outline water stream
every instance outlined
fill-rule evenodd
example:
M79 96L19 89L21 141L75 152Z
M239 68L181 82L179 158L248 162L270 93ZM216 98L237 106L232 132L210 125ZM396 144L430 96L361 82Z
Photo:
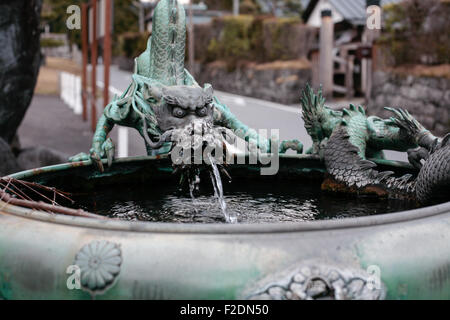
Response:
M212 170L210 173L211 179L214 189L215 196L217 199L222 212L225 218L226 222L231 223L237 223L237 217L235 213L227 213L227 207L226 202L223 195L223 187L219 171L216 163L214 158L209 154L208 155Z
M196 188L197 179L199 179L198 175L197 175L193 178L195 179L188 178L189 188L190 197L191 197L194 210L194 211L197 215L198 212L197 207L198 205L195 197L194 192Z

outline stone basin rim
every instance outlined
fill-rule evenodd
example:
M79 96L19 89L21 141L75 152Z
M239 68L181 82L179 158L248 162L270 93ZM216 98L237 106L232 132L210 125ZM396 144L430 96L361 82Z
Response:
M281 233L319 231L326 231L342 229L367 227L405 222L426 218L441 214L450 213L450 202L409 210L370 216L325 220L306 221L283 223L240 223L236 224L216 223L201 224L189 223L179 223L140 221L110 220L98 220L90 218L54 214L13 205L0 201L0 214L9 214L28 219L37 220L43 222L67 225L71 226L114 231L161 233L168 233L217 234L236 234ZM19 179L28 177L43 172L53 172L75 167L92 165L89 160L81 162L68 163L28 170L12 174L7 177ZM116 162L141 161L152 159L160 159L167 156L141 157L130 157L117 159ZM285 158L305 158L314 159L315 157L304 155L281 155ZM410 167L409 164L396 161L388 161L394 166Z

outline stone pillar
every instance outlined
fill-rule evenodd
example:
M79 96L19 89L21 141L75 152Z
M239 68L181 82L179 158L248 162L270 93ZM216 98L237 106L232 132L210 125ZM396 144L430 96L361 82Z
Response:
M366 101L370 101L372 85L373 67L373 54L371 59L363 59L361 64L362 68L362 89L365 94ZM380 30L374 29L369 29L366 24L363 36L362 41L365 45L372 46L374 41L378 38L380 34ZM366 0L366 8L372 6L376 6L380 7L380 0Z
M241 1L237 0L233 0L233 15L235 16L239 15L239 2Z
M332 52L334 44L334 24L332 18L332 13L330 9L326 9L321 11L322 22L320 32L320 46L319 69L319 81L323 87L323 93L324 97L328 98L332 97L333 89L333 59Z

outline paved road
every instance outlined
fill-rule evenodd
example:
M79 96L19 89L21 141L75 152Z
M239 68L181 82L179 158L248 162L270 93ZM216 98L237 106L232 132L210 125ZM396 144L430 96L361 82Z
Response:
M235 115L242 121L254 129L279 129L280 139L299 139L304 145L304 150L306 150L311 146L312 142L304 127L303 121L300 114L300 106L289 106L248 97L218 91L214 91L216 95L222 103L226 104ZM131 81L131 73L119 70L117 66L111 66L111 81L110 85L120 91L126 90ZM407 161L406 154L391 151L387 151L386 155L388 159ZM348 105L348 102L332 102L327 105L334 107ZM103 75L103 66L99 65L97 73L101 82ZM131 137L130 135L130 140L141 138L135 134ZM130 155L132 155L133 150L130 150ZM361 103L358 99L356 102Z
M304 127L304 123L301 117L300 107L292 107L248 97L244 97L218 91L216 91L216 95L221 102L227 105L236 116L239 119L252 128L257 129L267 129L270 137L270 130L279 130L279 135L281 140L294 139L299 139L304 145L305 150L311 146L312 142Z
M38 146L48 147L63 153L68 157L76 154L80 152L88 152L91 146L93 133L92 133L89 121L84 122L80 115L75 115L69 107L57 96L53 96L35 95L18 131L21 145L24 148ZM144 143L135 130L129 130L130 138L130 155L142 155L146 154ZM117 141L117 128L115 128L111 134L112 140Z
M88 122L83 122L81 116L74 114L62 101L59 97L55 96L34 95L30 106L19 128L18 132L21 145L23 148L37 146L41 146L57 150L69 156L83 151L87 152L90 147L92 139L92 132Z

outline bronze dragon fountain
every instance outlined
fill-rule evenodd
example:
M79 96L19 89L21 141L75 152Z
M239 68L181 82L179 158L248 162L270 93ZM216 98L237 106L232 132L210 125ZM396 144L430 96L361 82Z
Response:
M195 148L204 148L206 144L211 147L222 148L230 132L255 145L264 152L272 152L271 140L261 136L236 118L213 94L212 86L208 83L201 87L184 67L185 53L186 25L184 7L175 0L161 0L155 10L152 36L148 40L147 49L135 61L135 69L130 86L120 97L116 97L106 107L97 125L89 155L82 153L72 157L70 161L92 160L100 170L104 170L101 159L106 157L110 166L114 156L114 144L106 137L115 124L136 128L145 141L148 155L173 152L174 146L183 144L187 135ZM395 197L402 196L412 197L421 202L427 202L439 198L449 199L450 171L450 135L440 138L434 136L410 115L407 110L388 108L395 115L388 120L373 116L366 116L365 111L361 106L350 105L349 109L335 110L327 107L320 91L316 95L308 85L303 92L301 102L305 126L313 141L313 147L306 153L318 155L324 160L327 171L336 184L358 192L375 188L378 193ZM407 152L410 163L420 171L416 179L410 174L395 178L392 171L378 172L375 165L369 158L383 158L383 150L394 150ZM297 139L277 143L282 154L289 148L301 153L304 146Z
M130 86L120 97L115 97L112 102L105 107L103 114L98 122L89 154L81 153L71 158L71 161L91 160L103 171L102 158L108 158L108 165L112 162L114 154L114 146L111 139L106 138L115 124L136 128L145 141L148 155L168 152L183 139L187 135L198 141L193 143L194 148L206 145L220 148L226 138L230 136L230 129L237 136L256 145L262 152L271 152L271 141L261 136L237 119L213 94L212 85L206 84L202 88L184 67L186 31L185 11L182 4L175 0L161 0L155 9L152 34L148 41L147 48L135 61L135 69ZM281 153L290 148L302 152L302 144L296 140L280 142Z

